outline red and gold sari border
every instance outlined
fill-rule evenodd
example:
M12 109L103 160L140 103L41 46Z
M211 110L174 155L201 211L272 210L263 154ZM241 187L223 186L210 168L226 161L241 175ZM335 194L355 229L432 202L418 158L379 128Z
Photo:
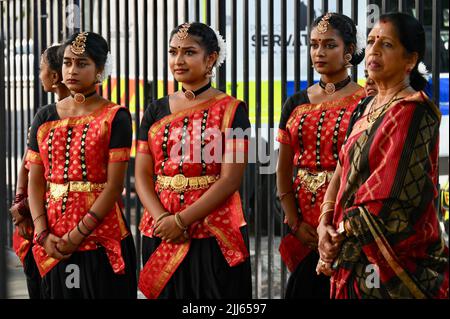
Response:
M43 162L39 153L34 151L30 149L28 149L25 160L27 163L31 163L39 165L43 165Z
M277 137L276 140L280 143L290 145L291 143L289 135L286 131L282 129L278 129Z
M332 100L316 104L303 104L299 105L294 109L287 122L286 127L292 126L292 123L299 115L315 111L321 111L332 110L346 106L347 106L360 100L366 96L364 88L361 88L352 94L336 100Z
M47 122L43 124L38 128L37 139L39 144L41 144L43 139L50 130L62 127L83 125L91 122L106 111L113 113L118 109L123 107L112 102L87 115L66 118Z
M227 105L223 116L221 131L225 132L226 129L231 128L235 115L237 108L237 107L241 101L233 98Z
M150 148L147 141L138 141L137 146L137 153L150 154L151 154Z
M209 108L216 102L226 98L230 98L226 93L222 93L206 101L192 107L188 109L184 110L168 115L157 121L150 127L149 132L149 137L154 138L154 137L160 129L163 126L178 119L183 117L188 116L198 111L204 110Z
M414 297L418 299L425 299L426 297L413 281L405 270L401 266L399 261L395 253L371 214L361 207L359 209L361 216L364 220L370 231L381 253L386 260L388 264L401 281L402 281Z
M130 157L130 148L114 148L116 149L111 149L110 148L108 157L109 157L108 161L111 163L116 162L124 162L129 161Z

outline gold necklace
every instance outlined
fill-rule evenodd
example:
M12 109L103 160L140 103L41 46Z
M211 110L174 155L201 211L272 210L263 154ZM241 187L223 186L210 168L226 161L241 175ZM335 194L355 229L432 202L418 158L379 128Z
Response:
M400 93L410 85L408 85L403 87L394 94L388 102L379 107L375 108L374 109L374 105L376 105L377 101L377 95L375 98L367 115L367 121L369 124L373 124L390 106L393 103L402 99L404 98L397 98L398 94Z

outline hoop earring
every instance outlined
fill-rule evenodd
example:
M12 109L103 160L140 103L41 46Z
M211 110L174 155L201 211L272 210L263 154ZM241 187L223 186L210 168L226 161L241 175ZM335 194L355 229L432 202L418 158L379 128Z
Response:
M96 83L101 83L101 74L98 73L96 76Z
M354 66L350 63L350 62L352 58L352 55L349 53L348 53L344 55L345 64L344 67L346 68L350 68Z

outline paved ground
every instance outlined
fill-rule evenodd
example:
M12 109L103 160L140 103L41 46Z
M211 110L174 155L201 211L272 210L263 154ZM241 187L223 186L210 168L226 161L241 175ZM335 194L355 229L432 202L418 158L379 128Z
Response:
M26 286L26 279L20 261L13 251L8 249L7 254L8 284L8 298L13 299L28 299L28 294ZM260 269L261 276L259 292L259 298L268 298L268 284L267 280L268 276L268 241L266 236L261 239L261 250L260 259L261 265ZM273 268L273 289L272 298L280 298L280 281L281 283L280 272L281 267L278 249L279 239L276 238L273 248L274 255ZM255 284L255 274L256 270L254 265L255 255L255 251L254 238L251 238L250 247L250 252L252 265L253 281L253 296L256 297ZM143 294L138 291L138 298L144 298Z

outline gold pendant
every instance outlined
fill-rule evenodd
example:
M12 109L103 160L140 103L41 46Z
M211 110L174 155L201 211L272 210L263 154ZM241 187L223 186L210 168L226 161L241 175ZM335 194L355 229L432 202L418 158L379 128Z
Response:
M189 100L190 100L190 101L195 99L196 96L195 96L194 92L190 90L186 90L184 93L185 97Z
M335 85L332 83L327 83L325 86L325 90L326 94L331 95L335 93Z
M80 93L75 93L77 94L74 94L73 98L75 102L80 103L80 104L85 102L85 97L84 95Z

